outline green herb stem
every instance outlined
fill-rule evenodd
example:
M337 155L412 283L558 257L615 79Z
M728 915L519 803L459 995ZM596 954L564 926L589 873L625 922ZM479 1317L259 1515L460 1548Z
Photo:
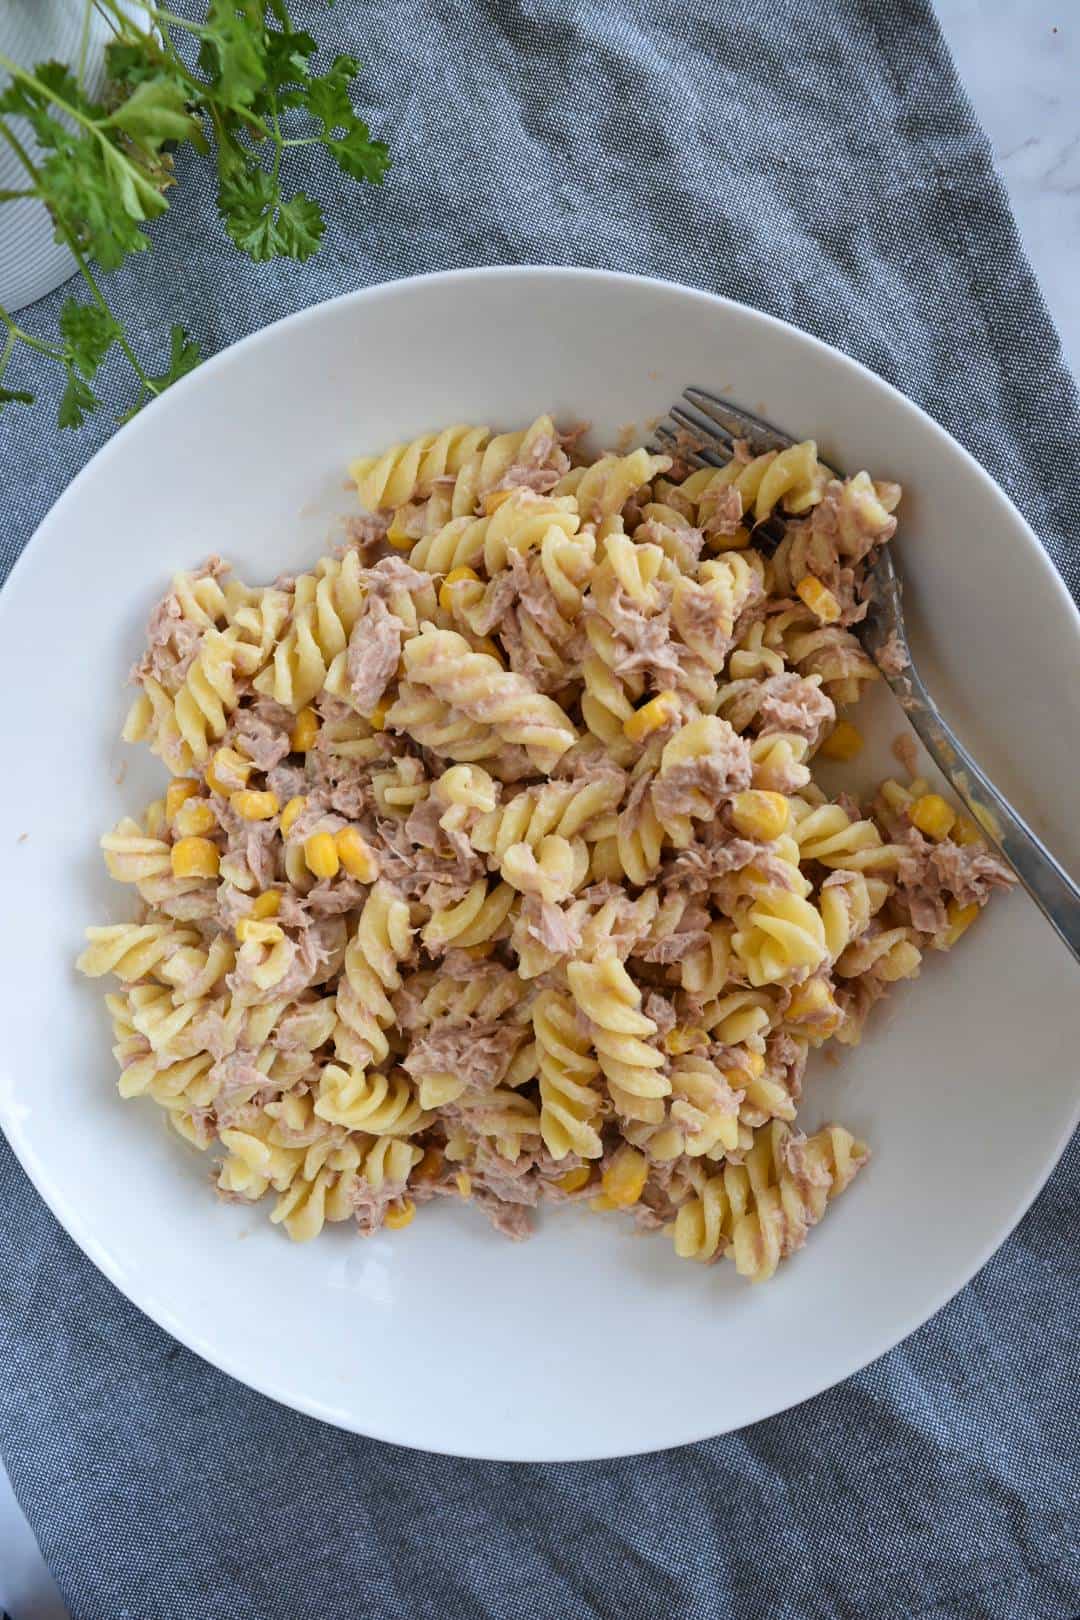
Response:
M64 218L58 215L53 217L55 226L69 248L98 306L115 322L115 317L97 282L75 235ZM119 346L143 385L152 395L161 391L152 381L132 349L117 321ZM7 124L0 119L0 135L4 136L31 177L35 177L35 169L29 153ZM48 348L18 328L20 340L57 359L65 359L64 352ZM11 326L10 318L4 314L5 323Z
M66 361L67 356L64 351L50 345L19 326L4 307L0 305L0 321L9 329L0 361L1 373L17 343L21 343L50 358L59 361Z
M33 195L39 195L37 183L37 172L32 159L28 151L7 123L0 119L0 134L8 143L25 169L33 184Z
M130 345L121 325L116 319L95 278L84 255L77 242L61 220L60 225L70 248L99 308L115 322L117 329L117 343L143 386L154 396L161 392L144 369Z
M94 8L94 0L85 0L80 38L79 51L77 67L77 80L80 90L84 90L89 41L90 22Z

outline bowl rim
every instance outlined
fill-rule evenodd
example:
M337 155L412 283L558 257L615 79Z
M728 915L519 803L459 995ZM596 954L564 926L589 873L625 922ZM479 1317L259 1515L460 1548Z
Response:
M239 358L275 341L284 328L294 331L329 318L339 306L370 303L424 286L542 277L563 282L619 282L642 287L773 328L789 341L860 378L961 458L967 469L1019 527L1037 566L1062 605L1080 646L1080 610L1035 532L1004 490L974 456L925 410L860 361L785 320L720 294L661 278L599 268L540 264L466 267L397 278L341 293L271 322L218 351L122 427L100 447L51 506L17 558L0 590L0 636L13 607L10 586L40 564L44 548L38 543L78 500L81 483L142 434L148 412L175 409ZM574 1450L572 1455L554 1451L524 1459L519 1452L487 1448L465 1451L415 1442L365 1419L364 1426L319 1398L284 1389L270 1377L254 1377L240 1368L241 1356L210 1343L157 1298L147 1303L139 1286L130 1289L106 1242L84 1225L79 1208L69 1202L22 1136L17 1108L9 1107L8 1087L0 1086L0 1127L35 1190L75 1244L122 1295L172 1337L220 1371L279 1404L346 1431L418 1451L487 1461L580 1462L649 1455L716 1437L710 1426L690 1428L653 1446ZM767 1398L738 1425L718 1432L734 1432L797 1407L870 1367L943 1309L984 1267L1024 1217L1052 1175L1080 1120L1080 1089L1072 1113L1048 1157L1006 1209L963 1272L936 1292L930 1309L919 1308L878 1336L869 1355L863 1353L838 1376L816 1381L793 1400Z

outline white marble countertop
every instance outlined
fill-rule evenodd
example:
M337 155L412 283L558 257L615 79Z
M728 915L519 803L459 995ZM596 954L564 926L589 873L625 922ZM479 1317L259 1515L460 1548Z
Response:
M988 133L1027 248L1074 373L1080 372L1080 173L1080 9L1074 0L935 0L939 18L976 111ZM14 1501L0 1465L0 1606L16 1620L64 1620L64 1609Z
M1027 250L1063 342L1064 353L1075 375L1080 374L1080 168L1080 13L1076 0L934 0L939 19L976 112L988 134Z

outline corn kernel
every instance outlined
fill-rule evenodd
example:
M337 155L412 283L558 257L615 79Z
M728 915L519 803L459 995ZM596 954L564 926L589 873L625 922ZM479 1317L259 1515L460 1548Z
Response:
M678 715L679 709L677 695L673 692L665 690L628 717L623 724L624 734L629 741L639 742L652 733L666 726Z
M491 637L484 637L475 639L473 646L474 651L491 657L501 664L502 660L501 650Z
M387 531L386 537L389 544L399 550L411 550L415 542L415 536L408 533L406 525L402 523L400 511L394 517Z
M606 1194L601 1193L590 1199L588 1206L591 1212L598 1213L614 1210L619 1206Z
M383 701L366 717L369 724L374 731L382 731L385 727L386 719L391 705Z
M841 720L836 725L831 733L820 746L820 753L827 758L838 761L848 761L855 757L861 750L864 744L864 739L858 729L849 722Z
M920 968L921 954L916 944L906 940L899 940L875 965L875 972L885 982L893 982L916 976Z
M461 566L453 569L447 574L439 593L439 604L443 611L449 613L453 610L454 600L453 585L463 581L479 581L479 576L471 567Z
M835 1005L830 988L822 979L811 979L792 988L786 1016L790 1021L824 1012Z
M195 877L215 877L219 872L220 856L217 847L206 838L192 836L182 838L172 847L170 859L173 876L178 878Z
M970 926L977 916L980 908L976 902L963 906L954 900L947 906L947 916L948 924L944 936L944 944L946 948L953 946L961 936Z
M272 791L255 791L246 789L234 792L230 795L230 806L241 818L251 821L269 820L279 811L279 802L276 794Z
M252 769L252 762L232 748L221 748L216 751L204 774L206 783L212 790L227 798L236 789L236 778L245 785Z
M310 835L304 845L305 860L309 869L317 879L332 879L337 873L340 866L340 859L334 836L326 831Z
M764 1058L759 1051L745 1051L746 1067L724 1070L724 1078L734 1091L746 1084L746 1069L750 1069L751 1079L759 1080L764 1073Z
M281 895L277 890L268 890L258 896L253 903L248 916L258 920L263 920L277 915L280 909Z
M491 490L484 498L484 513L489 516L493 513L513 495L513 489Z
M436 1147L430 1147L424 1151L423 1156L412 1172L412 1181L426 1182L436 1179L442 1170L444 1162L442 1153Z
M704 1029L697 1026L674 1026L664 1038L663 1045L668 1055L682 1055L708 1043Z
M169 821L173 820L183 803L190 798L198 794L200 790L200 783L196 780L188 778L179 778L172 781L167 788L165 798L165 808L166 816Z
M787 826L790 814L788 801L782 794L770 791L751 789L735 795L732 802L732 822L737 832L744 837L770 842L780 836Z
M730 1070L722 1071L727 1082L733 1090L740 1090L745 1088L747 1084L747 1067L741 1066L733 1066ZM745 1057L751 1079L759 1079L765 1068L765 1060L762 1054L755 1052L746 1052Z
M643 1154L634 1148L624 1147L619 1149L602 1174L601 1181L603 1192L615 1207L629 1207L639 1200L644 1189L648 1172L648 1163Z
M938 794L926 794L916 800L909 810L909 818L912 824L928 837L937 841L946 838L956 822L956 813L948 803Z
M279 943L285 936L279 924L259 919L249 915L237 920L234 931L237 939L242 943L256 943L268 945Z
M282 836L286 836L297 819L306 806L308 799L304 796L300 795L289 800L282 811L280 825Z
M379 874L380 869L377 857L357 830L351 826L340 829L335 836L336 849L341 862L348 874L359 881L368 884L374 883Z
M212 831L217 824L217 818L210 802L202 798L190 798L182 804L175 818L174 824L177 831L181 836L196 835L204 835Z
M967 816L962 815L958 817L951 836L958 845L965 846L981 841L982 835L980 828L974 820Z
M312 707L308 706L301 709L296 716L290 736L290 751L301 753L306 752L313 748L320 728L318 716Z
M831 989L822 979L811 979L793 989L786 1014L787 1020L792 1023L810 1026L809 1032L817 1039L833 1034L843 1021L843 1015L835 1000Z
M471 1197L472 1189L472 1183L471 1176L466 1172L462 1171L457 1173L454 1178L455 1184L461 1197L466 1199Z
M811 575L807 575L796 585L796 593L804 603L822 623L834 623L840 616L841 612L840 605L835 596L820 580Z
M738 550L745 549L751 545L752 537L750 530L741 523L731 535L714 534L709 537L710 547L718 551Z
M587 1165L582 1165L577 1167L558 1179L555 1184L564 1192L568 1194L579 1191L588 1184L591 1174L591 1167Z
M407 1227L415 1217L416 1207L414 1200L406 1198L400 1202L389 1206L384 1217L384 1225L393 1230L397 1230Z

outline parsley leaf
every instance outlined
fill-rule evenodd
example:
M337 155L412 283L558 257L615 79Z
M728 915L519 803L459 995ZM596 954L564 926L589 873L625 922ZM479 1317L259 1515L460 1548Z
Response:
M62 122L48 111L50 103L38 92L22 82L13 80L0 96L0 115L7 114L26 119L33 131L39 145L46 150L56 150L69 138L68 131Z
M113 343L120 335L120 326L110 312L96 305L79 304L73 299L66 299L62 307L59 318L59 328L70 352L72 363L87 378L93 377Z
M267 92L281 92L289 85L301 85L309 75L309 61L318 48L317 42L310 33L285 27L282 31L268 31L265 43L265 60ZM289 95L282 95L282 104L289 104ZM268 96L260 98L260 102L268 100Z
M203 140L201 125L188 109L185 87L174 78L159 76L140 83L107 121L151 152L158 153L166 141L180 142L186 140L197 142Z
M196 368L201 360L199 348L195 341L189 337L181 325L172 325L170 333L170 353L168 366L164 372L147 378L156 393L160 393ZM118 422L122 425L133 419L153 395L145 386L134 405L118 417Z
M89 136L81 140L72 140L68 152L54 154L38 169L39 191L53 214L63 219L80 247L94 256L105 271L117 268L128 254L149 248L149 241L138 228L138 221L166 208L165 200L147 183L145 189L153 195L154 202L130 181L130 164L115 148L107 148L112 157L105 158L106 148Z
M354 56L339 54L326 74L313 77L298 99L322 126L321 140L345 173L355 179L378 183L382 181L390 160L388 149L384 143L372 140L368 126L355 113L349 95L349 85L358 72L360 64Z
M164 390L192 371L200 364L201 356L197 343L189 337L181 325L173 324L170 333L170 354L168 367L164 372L154 376L151 380L159 390Z
M199 65L210 78L220 99L230 106L241 108L251 105L266 82L264 55L265 26L262 0L210 0L199 56Z
M34 395L23 390L10 390L0 384L0 411L5 405L16 403L29 405L34 403Z
M252 166L222 175L219 187L218 204L227 231L233 243L257 262L281 256L303 261L317 251L325 228L320 205L301 192L286 200L273 176L258 167Z
M155 88L152 83L138 89L111 118L105 109L88 100L65 65L47 61L37 65L27 79L13 79L0 98L0 117L6 112L28 120L40 145L49 154L34 173L38 192L58 222L58 236L72 238L79 248L93 255L105 270L116 268L129 253L144 250L149 244L137 225L168 207L160 191L168 177L155 156L162 141L198 132L194 122L183 111L176 87ZM129 137L140 142L142 150L127 147ZM70 126L51 110L53 106L71 120Z
M75 76L66 64L53 60L36 65L33 76L46 90L52 100L73 110L92 117L101 113L102 109L83 93Z
M106 73L110 83L119 88L134 87L158 76L166 60L155 39L142 37L135 41L129 41L116 37L108 43L105 49Z
M62 428L77 428L82 426L86 415L98 409L100 401L87 383L78 373L72 364L68 363L66 367L67 375L67 383L59 405L58 416L58 425Z
M339 53L325 75L312 77L302 100L314 117L322 123L326 134L330 134L334 127L347 123L354 115L349 93L349 85L358 72L360 64L356 57Z

